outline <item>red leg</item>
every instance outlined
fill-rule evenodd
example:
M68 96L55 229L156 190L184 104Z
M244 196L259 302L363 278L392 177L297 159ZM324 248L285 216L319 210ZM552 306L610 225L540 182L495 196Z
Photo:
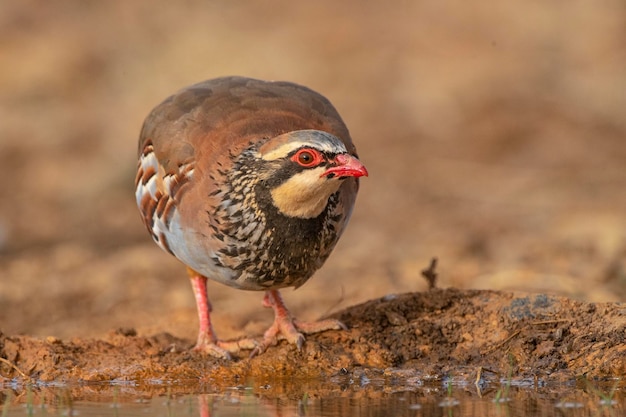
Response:
M222 341L218 339L215 333L211 322L210 315L212 308L207 296L207 278L188 268L188 272L191 282L196 302L199 322L199 328L197 342L193 350L205 352L219 358L230 359L230 352L237 352L243 349L255 349L257 344L253 339L244 339L236 341Z
M200 348L210 344L214 344L217 342L217 338L214 332L210 318L212 307L208 299L206 283L207 285L207 278L198 274L190 277L191 282L196 302L199 322L199 330L196 348Z
M347 329L339 320L329 319L312 322L301 322L293 318L286 306L278 290L270 290L265 293L263 301L263 305L274 310L275 317L272 326L265 332L263 342L252 351L251 357L261 353L266 350L269 346L276 345L279 340L286 340L301 349L305 339L302 333L309 334L321 332L328 330L334 330Z

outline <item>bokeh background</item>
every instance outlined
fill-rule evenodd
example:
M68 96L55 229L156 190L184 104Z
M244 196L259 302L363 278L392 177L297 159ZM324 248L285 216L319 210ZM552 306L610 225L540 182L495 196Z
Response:
M140 221L133 197L137 137L144 117L159 101L183 86L212 77L232 74L299 82L324 94L335 104L349 127L371 177L364 179L351 225L325 267L299 291L283 291L297 316L308 320L374 297L427 288L420 274L434 256L439 259L439 286L545 292L594 301L626 300L626 4L623 0L546 2L424 0L279 2L253 1L0 1L0 330L6 333L63 337L98 337L118 327L136 327L143 335L164 331L192 339L196 330L195 304L183 267L152 242ZM261 293L236 291L213 283L209 289L215 310L215 327L225 337L261 332L271 321L271 312L261 308Z

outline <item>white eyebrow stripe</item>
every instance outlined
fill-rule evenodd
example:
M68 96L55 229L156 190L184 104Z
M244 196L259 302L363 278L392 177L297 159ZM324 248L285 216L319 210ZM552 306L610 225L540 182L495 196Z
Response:
M311 146L311 142L296 141L287 143L286 143L271 151L263 155L262 159L269 161L278 159L286 156L297 149L301 148L305 146Z
M262 155L262 159L268 161L284 158L290 153L302 147L310 147L326 153L346 153L347 151L344 144L337 138L325 132L310 130L291 132L295 138ZM297 138L302 136L302 139Z

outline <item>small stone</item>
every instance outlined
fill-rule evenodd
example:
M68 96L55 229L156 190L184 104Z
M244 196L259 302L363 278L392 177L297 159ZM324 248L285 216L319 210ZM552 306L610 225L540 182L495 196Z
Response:
M400 326L408 324L408 323L407 319L403 316L397 313L389 311L388 310L385 314L390 324L394 326Z

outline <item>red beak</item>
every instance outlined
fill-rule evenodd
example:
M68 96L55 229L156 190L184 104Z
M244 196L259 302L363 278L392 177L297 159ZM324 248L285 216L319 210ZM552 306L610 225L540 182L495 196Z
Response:
M328 176L347 177L349 176L357 178L363 176L368 176L368 172L364 165L355 157L348 154L338 154L333 161L337 164L331 167L324 172L321 176Z

